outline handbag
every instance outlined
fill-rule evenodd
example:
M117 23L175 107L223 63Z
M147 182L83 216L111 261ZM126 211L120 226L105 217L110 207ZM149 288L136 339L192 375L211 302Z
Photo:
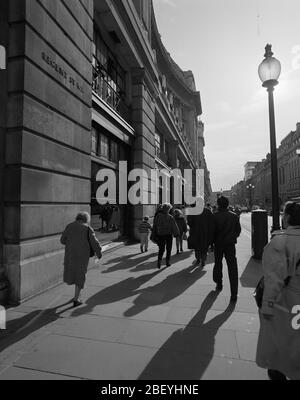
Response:
M88 226L87 234L87 238L89 246L90 253L89 257L92 258L90 257L94 257L95 253L91 245L89 235L90 229Z
M264 291L264 277L262 277L258 283L254 292L253 295L255 299L257 306L260 309L262 307L262 303Z
M265 284L264 283L264 277L262 277L258 283L256 288L253 294L254 297L257 305L259 309L262 307L262 303L264 291ZM290 281L291 277L289 275L284 281L284 287L287 287Z
M182 239L184 240L188 240L187 234L185 233L183 233Z
M154 225L150 236L150 240L155 244L158 244L158 239L156 231L156 226Z

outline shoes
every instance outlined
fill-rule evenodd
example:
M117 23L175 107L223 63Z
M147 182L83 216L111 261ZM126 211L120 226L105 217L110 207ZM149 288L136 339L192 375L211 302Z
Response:
M201 262L201 267L204 268L206 264L206 263L203 259Z
M171 265L170 261L166 261L166 266L168 267L172 266Z
M287 380L286 376L279 371L275 370L272 370L268 369L268 375L270 379L270 380L287 381Z
M181 252L185 251L181 248L180 251Z
M82 301L76 300L74 300L73 303L73 307L75 308L82 305L83 304Z
M176 254L179 255L180 253L180 251L178 249Z
M161 261L159 260L157 264L158 269L161 269Z
M221 292L223 289L223 285L219 283L216 285L216 289L214 290Z
M236 296L231 296L230 301L230 303L236 303L238 299L238 297Z
M141 253L144 253L143 247L142 246L140 247Z
M148 249L145 249L145 252L148 252Z

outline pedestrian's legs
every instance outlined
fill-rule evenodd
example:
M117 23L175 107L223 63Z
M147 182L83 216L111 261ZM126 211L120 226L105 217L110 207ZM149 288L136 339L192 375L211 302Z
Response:
M279 371L275 370L268 369L268 375L271 381L272 380L283 381L287 381L287 380L286 376Z
M166 260L166 265L169 266L170 266L170 262L172 249L173 241L173 236L171 235L167 236L166 237L166 245L167 249Z
M207 250L201 253L201 266L204 267L206 263L207 258L208 248Z
M140 242L141 252L144 252L144 249L146 249L147 238L148 234L146 233L140 233Z
M149 243L149 233L146 233L145 236L145 251L147 252L148 251Z
M222 263L223 255L223 249L220 247L215 246L214 253L215 259L215 263L213 271L213 279L219 289L223 288L222 287L223 277L222 269L223 267Z
M176 237L176 244L177 250L177 254L179 254L180 246L180 237Z
M201 254L200 250L198 250L196 249L195 251L196 265L200 264L201 260Z
M166 237L164 236L158 236L157 242L159 247L158 260L158 268L162 267L161 266L162 259L165 251L166 245Z
M79 298L80 297L80 293L82 289L82 288L76 285L75 286L75 293L74 297L73 302L74 307L76 307L82 304L82 303Z
M235 245L230 245L232 246L229 246L224 249L225 257L227 264L231 290L231 295L232 299L236 299L238 292L238 270Z
M180 247L180 251L183 252L183 235L181 235L179 239Z

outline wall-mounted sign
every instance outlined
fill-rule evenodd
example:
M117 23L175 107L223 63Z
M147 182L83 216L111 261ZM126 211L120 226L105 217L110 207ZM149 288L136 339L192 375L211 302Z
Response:
M64 79L66 84L69 83L73 88L78 90L79 91L84 95L84 91L82 86L79 82L66 72L66 70L60 66L57 62L43 52L42 53L42 58L49 66L53 68L54 71Z
M0 45L0 70L5 70L6 68L6 50L4 46Z

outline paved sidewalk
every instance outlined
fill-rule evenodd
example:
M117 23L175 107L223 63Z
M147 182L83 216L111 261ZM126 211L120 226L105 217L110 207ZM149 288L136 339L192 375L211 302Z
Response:
M218 295L214 290L215 286L212 282L213 256L209 256L208 265L202 270L192 266L194 258L190 250L178 256L173 256L171 268L156 269L156 246L152 245L148 254L140 254L138 245L126 246L104 255L100 266L89 271L83 298L86 304L74 310L68 302L73 295L73 288L61 285L15 308L8 311L8 330L0 332L0 379L110 379L114 380L141 379L237 379L267 379L267 372L257 367L254 361L259 327L258 313L252 295L253 289L261 275L261 264L250 259L250 233L244 230L238 243L238 256L240 272L240 286L239 297L236 307L228 307L230 295L227 268L224 268L224 291Z

